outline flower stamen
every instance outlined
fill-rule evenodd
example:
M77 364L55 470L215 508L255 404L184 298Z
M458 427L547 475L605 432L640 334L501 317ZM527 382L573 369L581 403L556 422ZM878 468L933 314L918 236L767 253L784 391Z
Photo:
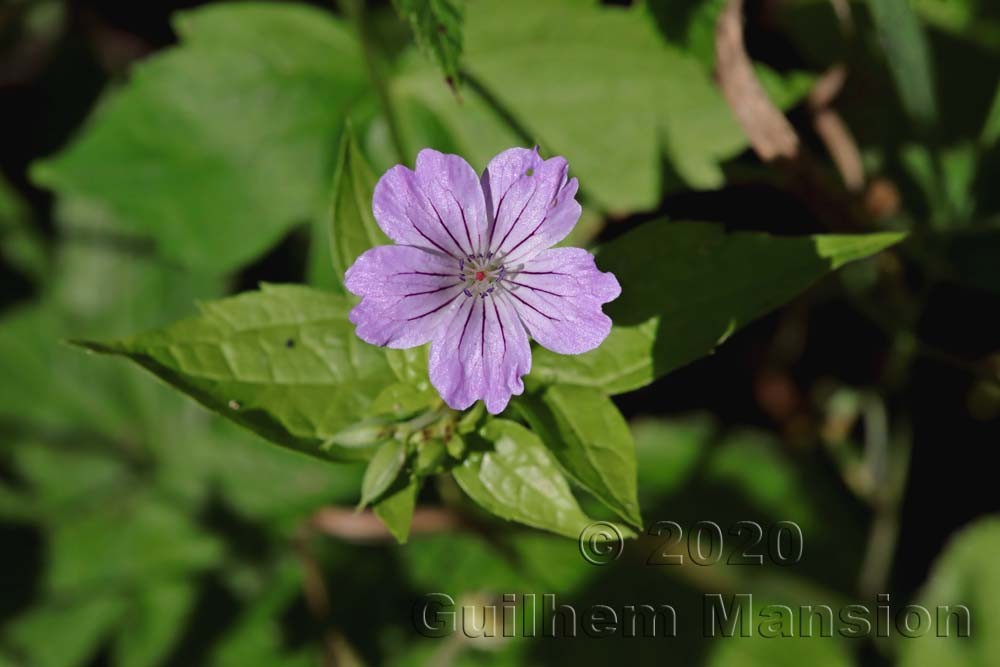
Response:
M469 297L478 296L484 299L488 296L493 294L495 290L507 276L507 268L502 262L503 258L491 252L473 254L459 260L459 279L464 282L463 292Z

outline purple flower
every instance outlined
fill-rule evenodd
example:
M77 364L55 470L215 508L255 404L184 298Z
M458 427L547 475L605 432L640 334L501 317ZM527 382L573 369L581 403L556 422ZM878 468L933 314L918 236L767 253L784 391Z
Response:
M612 323L600 308L621 293L614 274L599 272L590 253L580 248L550 248L569 234L582 212L574 198L578 180L567 178L568 164L561 156L543 161L535 150L512 148L492 158L480 180L464 158L427 149L418 154L415 171L398 164L383 175L374 190L373 209L376 222L397 245L375 247L362 254L346 272L346 288L363 299L349 314L358 336L369 344L405 349L432 341L428 367L432 383L450 407L463 410L482 398L491 414L501 413L513 395L523 393L522 377L532 368L528 335L544 347L561 354L579 354L595 348L608 336Z

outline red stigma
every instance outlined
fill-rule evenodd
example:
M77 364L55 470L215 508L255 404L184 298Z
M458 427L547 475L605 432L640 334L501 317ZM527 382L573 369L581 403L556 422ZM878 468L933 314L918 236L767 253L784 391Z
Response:
M475 275L476 282L477 281L481 281L485 279L485 272L481 271L477 271Z

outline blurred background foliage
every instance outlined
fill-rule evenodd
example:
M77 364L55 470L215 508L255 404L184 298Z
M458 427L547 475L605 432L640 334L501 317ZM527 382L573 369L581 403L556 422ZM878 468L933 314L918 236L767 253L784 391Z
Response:
M53 0L3 0L0 6L0 559L0 665L600 664L605 661L738 667L762 665L989 665L1000 661L999 503L989 456L1000 429L1000 6L989 0L665 0L629 3L447 0L342 3ZM69 348L64 339L116 337L168 324L193 312L193 304L274 282L302 282L337 290L324 227L344 127L350 126L375 174L429 146L462 154L477 168L507 146L540 144L544 153L565 155L580 183L584 214L574 242L656 247L690 219L779 236L906 229L904 246L847 267L729 338L715 353L682 367L707 350L663 350L666 376L614 398L635 438L643 518L679 522L796 521L806 537L804 561L792 567L647 566L661 539L630 541L621 560L600 569L582 560L575 541L490 520L462 501L450 477L422 491L421 507L459 507L476 529L417 530L407 546L343 528L361 488L362 466L325 464L263 442L123 363ZM415 599L435 590L481 605L506 592L545 592L579 605L670 602L680 613L678 638L636 640L425 639L414 634L410 614ZM700 597L704 592L746 592L780 604L874 604L875 593L891 593L894 608L910 602L969 605L974 623L971 639L704 639ZM762 98L734 97L728 57L719 59L717 26L734 7ZM763 100L784 112L775 136L748 110ZM732 283L768 273L752 264L733 267ZM791 155L774 136L798 141ZM654 271L655 256L632 268Z

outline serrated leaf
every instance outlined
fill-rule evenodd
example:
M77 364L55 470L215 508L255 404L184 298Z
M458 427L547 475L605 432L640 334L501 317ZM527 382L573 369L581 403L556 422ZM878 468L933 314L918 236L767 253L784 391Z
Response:
M359 508L366 506L383 495L396 480L402 471L406 458L406 448L405 444L396 440L391 440L381 445L375 452L366 469L362 482L362 490Z
M598 250L597 263L602 270L614 272L622 286L622 295L604 308L615 324L607 340L593 352L573 356L559 355L540 348L534 351L530 383L565 383L594 387L612 395L636 389L675 369L709 353L741 327L786 302L827 273L851 261L870 256L902 240L905 235L896 233L778 237L760 233L726 233L720 226L702 223L679 223L656 221L642 225Z
M339 460L360 458L358 453L334 446L322 447L332 436L365 415L374 396L396 378L382 350L359 341L348 318L351 302L343 297L300 286L263 285L261 290L201 305L201 315L158 330L116 341L80 343L94 351L125 356L221 415L283 446L317 456Z
M667 40L682 48L698 59L707 69L714 70L715 60L716 23L719 15L726 6L726 0L655 0L643 3L644 9L650 13L658 28Z
M463 0L393 0L393 4L400 16L409 23L419 47L433 57L441 69L450 85L457 89L460 83L459 68L462 49L462 38Z
M61 153L34 166L35 181L58 192L105 205L132 230L153 237L164 254L185 264L225 272L251 259L275 242L288 228L320 214L326 203L336 142L351 107L367 90L359 48L353 36L330 14L296 3L238 3L217 5L180 14L175 23L182 43L135 66L129 83L110 98L77 141Z
M465 66L471 76L486 88L546 152L564 154L587 195L600 207L617 211L655 208L664 179L662 153L686 185L701 188L719 187L724 179L718 163L740 152L747 140L701 62L663 40L646 10L564 0L539 3L532 0L480 0L469 5L466 17L466 45Z
M376 181L375 177L356 144L352 133L349 128L342 136L337 169L333 180L332 199L327 230L331 260L338 287L342 293L347 293L343 286L345 272L363 252L375 246L393 243L377 225L372 212L372 197Z
M373 507L374 513L381 519L395 539L401 544L406 544L409 534L419 489L419 482L412 479L409 483L381 499Z
M482 437L493 443L494 451L471 453L461 465L453 469L453 475L465 493L486 510L500 517L573 538L578 538L581 532L591 521L580 508L559 466L535 434L515 422L495 418L480 430Z
M608 397L596 389L566 385L554 385L537 397L528 396L518 400L516 404L525 415L529 423L571 478L596 497L632 526L642 527L637 496L637 471L635 447L627 424L618 409Z

